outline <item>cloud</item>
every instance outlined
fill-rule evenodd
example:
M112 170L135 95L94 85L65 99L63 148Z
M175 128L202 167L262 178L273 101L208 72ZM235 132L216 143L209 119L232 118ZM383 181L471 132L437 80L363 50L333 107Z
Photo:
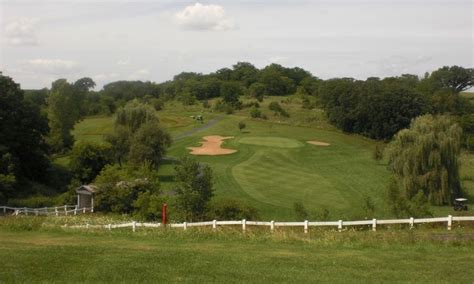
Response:
M38 21L37 19L29 18L19 18L18 20L12 21L5 25L4 30L4 34L5 42L10 45L21 46L34 46L39 44L39 42L36 33L36 28L35 26Z
M149 69L141 69L132 73L129 77L130 80L141 80L149 78L150 73Z
M119 74L115 73L110 73L108 74L102 73L100 74L94 75L93 78L95 81L102 82L112 80L117 78L118 76L119 78Z
M121 59L117 61L117 65L128 65L130 62L130 60L126 59Z
M236 29L237 27L233 19L227 16L225 10L222 6L216 5L205 5L198 3L194 3L196 4L185 7L185 9L175 14L175 18L178 23L182 28L190 30L203 30L222 31Z
M43 59L36 59L26 60L21 62L22 68L25 71L30 72L34 72L43 73L62 76L63 75L71 74L75 73L81 69L80 65L74 61L58 59Z
M282 64L288 61L289 58L288 57L280 56L275 56L271 57L267 60L271 63L275 63Z

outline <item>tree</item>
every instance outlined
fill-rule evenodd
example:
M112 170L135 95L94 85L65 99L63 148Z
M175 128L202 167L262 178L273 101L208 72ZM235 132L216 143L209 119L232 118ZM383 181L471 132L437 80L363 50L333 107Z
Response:
M157 168L160 164L161 160L166 152L167 147L169 147L171 143L171 138L169 134L157 124L153 122L147 122L140 127L133 137L128 155L129 161L135 165L142 165L145 163L149 163L151 167Z
M136 132L141 126L143 124L147 122L158 123L159 121L154 108L149 105L142 103L137 100L132 100L123 107L118 109L116 114L115 125L116 127L121 126L127 128L132 134Z
M253 83L249 88L249 95L256 98L259 102L262 102L266 91L265 86L264 84L257 82L255 83Z
M84 112L83 107L85 98L88 91L96 85L90 78L82 78L72 84L68 83L66 79L60 79L53 82L50 94L48 100L48 112L49 124L51 131L49 137L49 143L55 152L60 152L73 147L74 139L70 131L74 128L75 123L80 119Z
M439 205L451 204L454 199L462 195L459 174L459 165L458 160L460 152L460 146L462 130L449 116L439 116L425 115L416 119L411 123L410 128L400 131L394 138L390 146L390 152L389 163L392 171L401 184L403 197L409 200L413 199L417 195L420 190L431 204Z
M240 121L238 124L239 131L242 131L246 126L245 122L244 121Z
M445 66L433 72L432 72L428 80L435 90L444 89L449 89L455 93L459 93L470 88L474 86L474 68L465 68L458 66Z
M183 216L184 220L194 220L201 219L204 215L206 211L208 202L211 200L214 191L212 183L212 171L210 167L202 164L191 158L186 157L181 159L179 164L175 168L176 172L177 186L174 191L176 192L178 207Z
M259 82L265 85L266 90L265 94L269 96L281 96L288 95L294 92L295 85L293 80L285 76L284 72L279 65L273 64L264 68L260 73Z
M105 166L113 162L112 148L110 144L103 144L87 142L80 142L75 144L71 152L70 157L69 167L75 178L84 183L90 183L100 172Z
M237 107L239 104L239 98L242 93L242 90L240 84L236 82L225 82L221 84L221 88L220 92L224 103L233 107Z
M50 163L48 157L49 148L45 140L45 137L49 130L46 116L41 115L39 107L23 99L23 92L20 88L10 77L4 76L0 72L0 176L0 187L4 200L19 194L20 188L13 189L17 182L28 180L46 182L50 167Z
M116 126L114 131L115 132L111 134L106 136L104 139L112 145L112 153L114 161L121 165L127 160L132 138L132 132L127 127L121 126Z
M257 81L258 71L258 70L255 66L250 63L246 62L238 62L237 64L233 65L233 70L231 74L231 79L237 81L242 82L245 87L249 86L253 83Z

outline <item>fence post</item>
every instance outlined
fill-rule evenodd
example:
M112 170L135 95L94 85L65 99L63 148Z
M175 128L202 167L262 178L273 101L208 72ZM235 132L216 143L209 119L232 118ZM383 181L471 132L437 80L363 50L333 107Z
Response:
M136 221L133 221L132 224L132 229L134 233L136 230Z
M183 222L183 229L186 230L187 230L187 222Z
M58 209L59 208L55 207L55 215L58 216L59 214L58 213Z
M39 212L38 214L38 209L35 209L35 215L38 216Z
M274 223L273 219L270 223L270 228L273 233L274 230Z
M246 219L243 219L242 222L242 231L244 231L245 233L246 227Z
M77 215L77 208L75 208L74 211L74 215ZM67 216L67 212L66 210L66 214Z
M217 225L216 222L218 221L214 220L213 219L212 228L215 229L216 229Z
M304 232L305 234L308 233L308 220L305 220L304 223Z
M86 212L86 208L84 206L83 210L83 214L87 213Z
M89 229L89 224L87 222L86 227L86 229Z
M447 230L451 230L452 224L452 219L453 221L452 215L448 215L448 219Z
M410 229L413 229L414 225L414 218L412 217L410 217Z
M110 232L111 229L111 224L108 224L108 228Z
M377 220L374 218L372 221L372 231L376 231Z
M338 227L338 231L341 232L342 230L343 221L341 220L339 220Z

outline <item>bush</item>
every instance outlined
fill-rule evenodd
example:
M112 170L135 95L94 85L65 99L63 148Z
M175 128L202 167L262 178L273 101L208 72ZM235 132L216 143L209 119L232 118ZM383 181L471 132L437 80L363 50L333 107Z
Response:
M229 199L224 199L213 200L208 207L207 214L208 218L219 220L240 220L244 219L249 220L255 220L259 218L257 209L238 200L234 199Z
M95 206L98 211L112 212L121 214L124 213L136 213L138 205L144 205L140 202L135 201L143 199L142 194L147 194L147 199L159 194L159 185L157 172L152 170L148 164L140 168L122 167L118 165L107 165L96 179L94 183L97 188L95 196Z
M21 199L10 199L8 203L10 206L15 207L24 207L33 208L52 207L59 204L56 203L56 202L55 198L50 197L46 196L32 196L27 198Z
M207 165L202 164L191 158L186 157L181 159L179 164L175 167L177 183L174 189L177 198L178 208L182 215L182 218L189 221L201 219L204 217L208 202L210 201L213 195L212 172L211 168Z
M289 117L289 114L282 108L278 102L271 102L269 105L269 109L273 111L275 115L280 115L284 117Z
M302 202L295 202L293 205L294 212L297 219L298 220L307 220L309 216L309 215L305 207Z
M262 113L258 108L254 107L250 110L250 116L253 118L260 118L262 117Z
M71 152L69 167L75 178L84 183L89 183L97 176L105 165L112 163L113 159L112 146L109 144L102 144L87 142L81 142L75 144Z

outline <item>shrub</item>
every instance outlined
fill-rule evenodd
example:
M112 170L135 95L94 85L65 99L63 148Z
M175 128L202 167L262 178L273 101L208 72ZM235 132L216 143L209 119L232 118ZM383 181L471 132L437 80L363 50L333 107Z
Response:
M181 159L179 164L175 167L176 173L177 185L174 190L175 191L179 210L182 214L183 219L191 221L191 220L202 219L206 210L207 205L213 195L212 175L212 171L209 166L202 164L191 158L186 157Z
M244 219L249 220L255 220L259 218L257 209L249 205L244 203L239 200L225 198L227 199L222 199L214 200L209 204L207 212L208 218L219 220L240 220Z
M100 211L119 213L134 213L137 209L136 205L142 194L155 195L159 195L159 185L157 172L152 170L148 164L140 168L122 167L116 165L107 165L96 179L94 183L97 188L95 196L95 207Z
M307 220L309 215L308 212L302 202L295 202L293 205L293 209L297 220Z
M262 113L258 108L254 107L250 110L250 116L253 118L260 118L262 117Z
M71 152L70 159L69 167L75 178L79 180L84 183L88 183L92 181L100 172L105 165L112 163L113 159L112 148L110 144L102 144L87 142L81 142L75 144Z
M273 111L275 115L280 115L284 117L289 117L289 114L282 108L278 102L271 102L269 105L269 109Z

